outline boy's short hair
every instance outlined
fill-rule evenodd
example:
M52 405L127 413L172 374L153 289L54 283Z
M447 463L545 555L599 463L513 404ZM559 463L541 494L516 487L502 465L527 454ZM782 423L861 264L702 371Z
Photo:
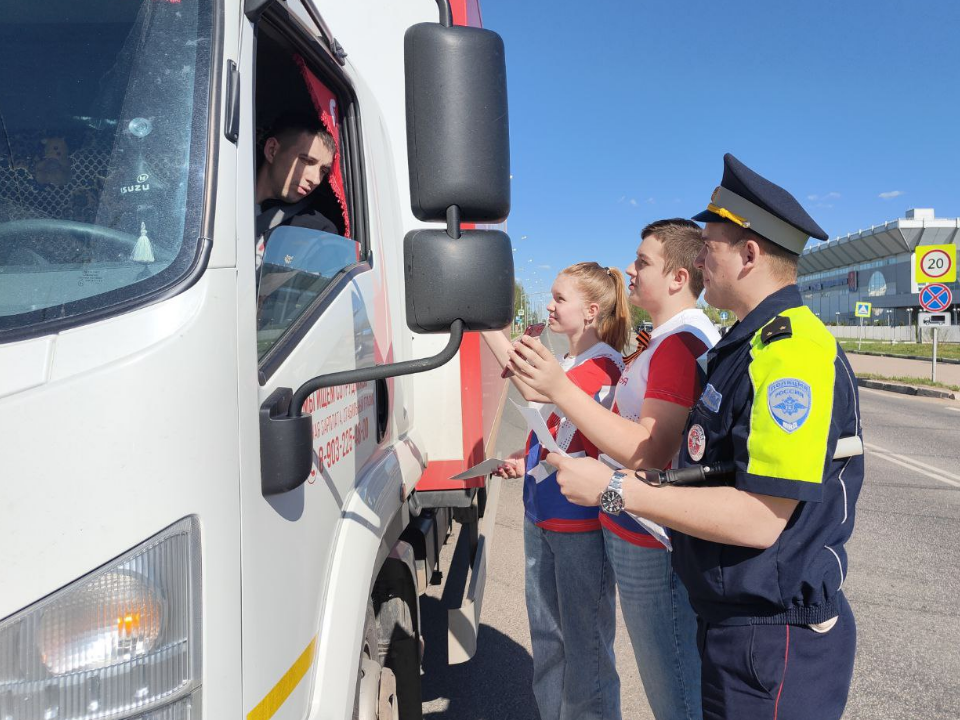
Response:
M689 287L694 296L698 298L703 289L703 280L701 271L695 267L695 261L703 246L702 229L693 221L684 218L661 219L649 224L641 230L641 240L653 235L661 243L664 262L664 274L669 275L681 268L686 269L690 278Z
M264 135L263 140L274 137L283 145L287 143L292 139L302 134L309 134L318 136L329 152L336 153L336 147L334 139L326 130L320 119L314 114L303 112L285 112L276 118Z

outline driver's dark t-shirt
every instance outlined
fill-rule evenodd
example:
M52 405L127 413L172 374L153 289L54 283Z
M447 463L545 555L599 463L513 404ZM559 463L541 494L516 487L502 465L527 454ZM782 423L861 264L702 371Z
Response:
M279 224L306 228L323 231L334 234L339 234L336 225L317 210L311 207L307 207L291 217L284 220ZM261 205L261 212L266 212L285 203L279 200L266 200ZM266 236L269 237L269 231Z

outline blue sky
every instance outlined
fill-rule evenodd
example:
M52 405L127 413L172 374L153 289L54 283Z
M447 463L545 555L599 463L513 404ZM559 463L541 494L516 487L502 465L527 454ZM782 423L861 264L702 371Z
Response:
M643 225L660 217L689 216L704 208L722 173L722 156L727 151L794 194L832 238L903 216L908 207L934 207L938 217L960 217L960 44L955 40L960 21L960 2L866 0L822 2L666 0L608 1L482 0L483 24L501 34L506 44L511 128L512 211L507 225L514 244L517 275L531 291L546 290L558 270L582 259L622 267L632 258Z

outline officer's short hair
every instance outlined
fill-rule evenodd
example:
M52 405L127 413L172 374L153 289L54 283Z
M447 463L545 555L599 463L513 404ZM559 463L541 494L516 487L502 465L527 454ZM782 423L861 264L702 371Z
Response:
M302 134L310 134L318 137L329 152L336 153L335 139L327 132L319 118L313 113L291 111L284 113L277 117L263 136L264 142L271 137L276 138L282 146Z
M641 240L653 234L661 243L664 260L664 274L669 275L684 267L689 275L689 287L694 296L698 298L703 289L703 280L701 271L695 267L695 261L703 246L701 227L691 220L682 218L661 219L649 224L641 230Z
M735 247L741 246L750 239L754 240L761 248L763 254L767 256L770 266L771 274L778 280L782 282L797 282L799 256L751 230L743 228L731 223L724 223L727 236Z

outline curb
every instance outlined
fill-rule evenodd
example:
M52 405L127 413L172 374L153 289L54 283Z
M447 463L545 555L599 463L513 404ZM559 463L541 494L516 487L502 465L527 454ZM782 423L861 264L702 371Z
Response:
M932 357L927 357L919 356L882 353L867 351L858 352L854 350L843 350L847 354L880 357L897 359L918 360L928 362L932 362ZM945 359L937 357L937 363L954 364L960 364L960 360L949 358Z
M867 379L857 377L857 384L863 387L909 395L935 398L956 400L955 392L926 387L919 387L897 383Z

